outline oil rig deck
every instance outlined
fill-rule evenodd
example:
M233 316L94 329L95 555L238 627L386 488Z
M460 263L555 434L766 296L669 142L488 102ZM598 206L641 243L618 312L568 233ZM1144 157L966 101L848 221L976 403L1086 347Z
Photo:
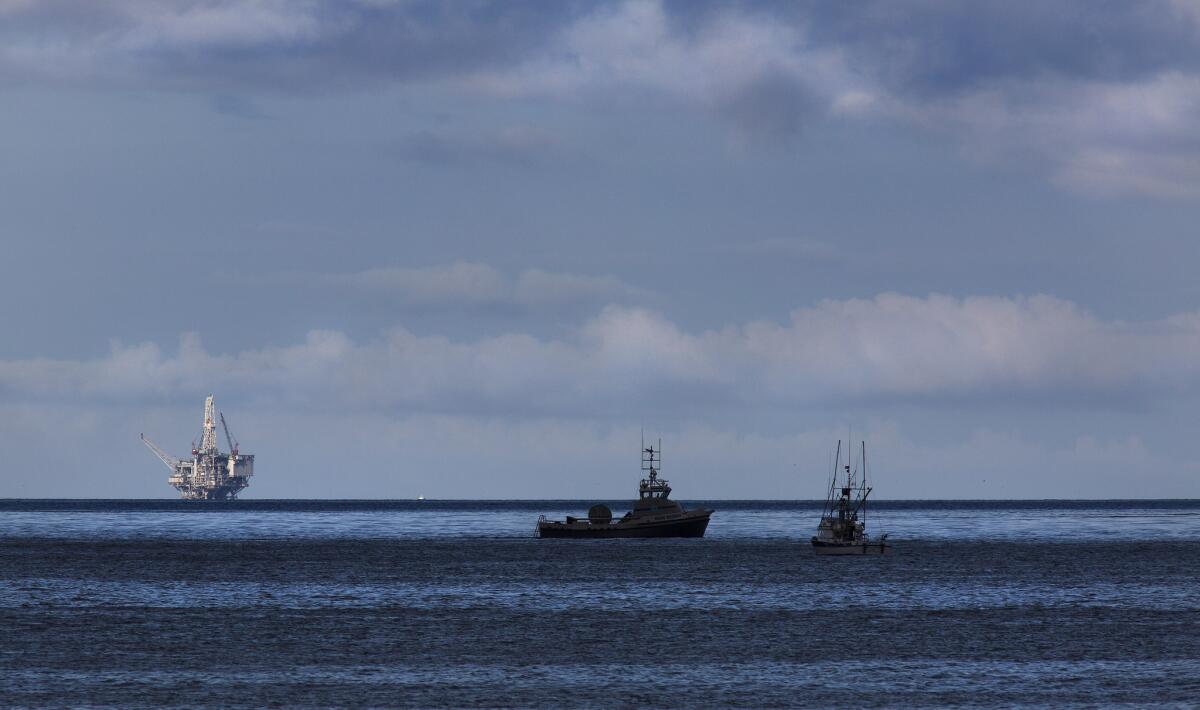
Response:
M240 491L249 486L249 479L253 475L254 455L240 453L237 440L231 435L223 414L216 414L213 398L210 394L205 401L203 429L198 447L194 440L190 459L180 459L169 455L142 434L140 439L172 472L167 482L181 492L182 499L191 500L220 501L234 500ZM219 418L230 448L229 454L220 452L218 445L215 420Z

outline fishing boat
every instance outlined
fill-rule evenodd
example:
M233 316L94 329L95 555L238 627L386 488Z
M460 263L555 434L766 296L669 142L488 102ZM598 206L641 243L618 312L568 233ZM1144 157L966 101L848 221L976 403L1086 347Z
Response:
M603 504L596 504L589 509L587 519L568 516L563 521L547 519L544 515L539 517L536 529L539 538L641 538L668 537L702 538L713 511L705 509L686 510L676 501L670 498L671 488L668 482L658 476L661 464L661 439L658 448L642 445L642 468L648 475L640 481L638 498L633 504L633 509L615 521L610 508Z
M816 535L810 539L816 555L860 555L887 554L891 552L891 545L887 544L887 534L883 534L875 541L866 534L867 500L872 488L868 485L865 442L862 442L860 460L854 464L854 470L848 461L844 466L844 483L839 486L838 477L843 468L840 459L841 441L839 440L834 465L834 469L825 505Z

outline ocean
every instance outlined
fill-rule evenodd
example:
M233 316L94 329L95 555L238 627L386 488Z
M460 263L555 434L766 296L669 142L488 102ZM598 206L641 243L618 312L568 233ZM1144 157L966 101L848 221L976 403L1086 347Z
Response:
M888 557L816 558L807 543L819 516L820 502L695 501L716 511L704 540L537 540L532 533L538 516L582 515L593 501L245 501L209 505L176 501L9 501L0 501L0 706L259 707L390 706L449 707L639 707L1186 706L1200 703L1200 501L878 502L867 522L870 533L888 532L896 553ZM629 502L611 501L618 516Z

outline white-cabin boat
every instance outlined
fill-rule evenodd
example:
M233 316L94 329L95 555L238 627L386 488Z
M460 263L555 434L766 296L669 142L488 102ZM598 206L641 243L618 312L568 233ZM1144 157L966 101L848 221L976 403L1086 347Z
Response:
M819 555L853 555L888 554L892 548L886 541L886 533L873 541L866 532L867 500L872 489L867 483L865 440L862 444L860 460L852 470L850 462L844 465L845 479L843 485L838 485L838 475L843 467L840 463L841 443L839 439L833 477L831 481L826 503L816 534L811 540L815 553ZM858 467L861 463L861 477Z

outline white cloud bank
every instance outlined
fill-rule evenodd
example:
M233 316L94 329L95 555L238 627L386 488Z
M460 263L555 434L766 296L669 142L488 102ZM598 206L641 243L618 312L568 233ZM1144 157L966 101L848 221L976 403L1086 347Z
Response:
M794 311L788 323L758 322L693 333L648 310L610 306L565 337L550 340L518 332L460 342L397 328L372 341L359 344L337 331L312 331L302 343L229 354L208 353L195 334L184 336L176 353L166 353L157 344L113 345L109 356L91 360L21 360L0 362L0 394L11 400L137 401L198 397L211 391L236 392L255 400L301 407L526 416L628 414L650 401L688 417L705 408L804 406L845 399L921 403L942 401L981 404L1030 400L1050 407L1088 403L1142 404L1195 392L1200 379L1200 312L1143 322L1105 321L1055 297L959 299L935 295L924 298L887 294L869 300L826 301Z

